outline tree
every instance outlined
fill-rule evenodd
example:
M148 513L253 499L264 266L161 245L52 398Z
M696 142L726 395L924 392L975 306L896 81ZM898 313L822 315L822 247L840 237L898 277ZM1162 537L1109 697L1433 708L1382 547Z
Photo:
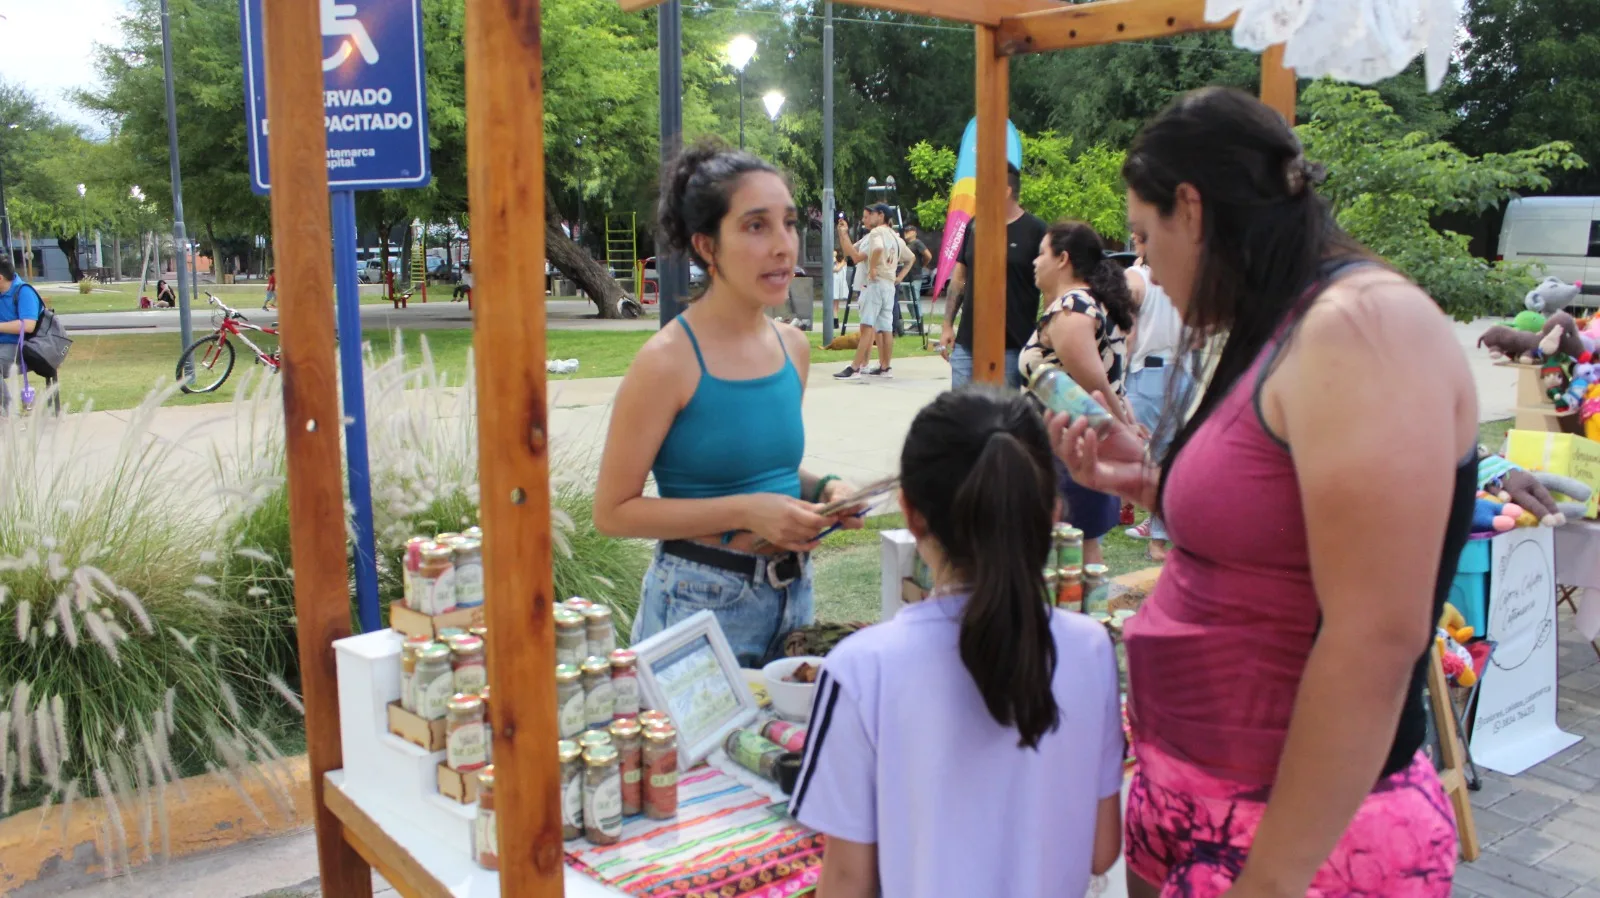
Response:
M1297 129L1309 157L1328 166L1328 179L1321 191L1330 201L1340 224L1371 249L1388 259L1424 287L1447 312L1465 321L1484 314L1505 314L1532 284L1523 266L1493 265L1470 255L1466 236L1434 228L1429 218L1450 212L1481 212L1502 203L1519 189L1548 189L1550 172L1579 170L1585 164L1568 143L1557 141L1504 154L1490 153L1475 157L1404 123L1375 91L1324 81L1313 83L1301 96L1312 117Z
M1505 153L1524 146L1553 141L1567 141L1585 159L1600 159L1600 4L1591 0L1469 0L1464 23L1466 34L1458 49L1459 77L1448 90L1450 104L1461 111L1459 123L1450 134L1455 142L1471 153ZM1592 194L1600 192L1600 171L1590 168L1555 172L1549 189L1559 193Z

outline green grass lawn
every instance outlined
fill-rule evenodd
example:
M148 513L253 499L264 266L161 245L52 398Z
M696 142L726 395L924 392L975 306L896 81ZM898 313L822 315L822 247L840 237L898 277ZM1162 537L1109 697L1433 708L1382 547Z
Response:
M152 388L172 382L181 348L177 334L119 334L76 336L63 384L63 400L70 409L83 409L88 401L101 410L135 407ZM558 330L547 334L547 350L549 359L579 358L580 369L575 375L551 375L552 380L621 376L652 332ZM414 361L420 359L424 336L436 370L458 380L464 375L473 332L466 329L448 329L404 333L405 354ZM254 361L241 344L234 374L215 394L173 396L168 404L185 405L230 401L241 375ZM363 333L379 360L393 355L393 331L370 330ZM852 352L821 350L819 334L812 334L812 363L848 362ZM917 337L907 337L896 340L896 356L926 355ZM273 337L259 337L256 342L266 348L276 344Z

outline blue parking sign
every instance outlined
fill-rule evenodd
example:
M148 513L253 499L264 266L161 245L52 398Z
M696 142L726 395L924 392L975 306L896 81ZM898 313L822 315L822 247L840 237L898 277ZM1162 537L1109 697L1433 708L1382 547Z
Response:
M430 179L421 0L320 0L323 39L324 101L330 190L347 190L423 187ZM269 193L268 131L262 25L262 0L240 0L246 96L249 159L252 190L262 194Z

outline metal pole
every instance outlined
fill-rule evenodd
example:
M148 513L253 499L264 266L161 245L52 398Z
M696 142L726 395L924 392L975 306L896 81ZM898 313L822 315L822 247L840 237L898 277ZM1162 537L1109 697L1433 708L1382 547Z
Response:
M186 247L188 242L184 220L176 111L169 9L168 0L160 0L160 9L170 170L174 215L173 232L176 257L180 247ZM191 295L186 282L187 276L180 257L175 259L181 347L186 349L193 341L191 318ZM192 360L185 356L185 378L193 379Z
M740 68L738 74L739 112L739 133L740 137L739 144L741 149L745 148L744 104L744 83L743 79L744 69Z
M0 169L0 244L2 244L7 260L12 259L12 250L11 227L4 191L4 180L3 169Z
M659 88L660 104L660 149L663 166L677 155L682 146L682 51L681 0L669 0L658 7ZM680 313L688 293L688 261L682 254L660 252L658 248L657 264L660 310L660 326L664 328Z
M370 471L365 412L363 360L357 266L357 233L354 190L332 191L331 199L338 337L344 419L349 499L354 512L354 561L359 620L364 633L382 629L379 605Z
M831 344L834 336L834 280L836 276L834 255L835 225L834 171L833 152L833 79L834 35L832 2L825 3L823 37L824 69L823 78L823 216L822 239L823 269L823 345Z

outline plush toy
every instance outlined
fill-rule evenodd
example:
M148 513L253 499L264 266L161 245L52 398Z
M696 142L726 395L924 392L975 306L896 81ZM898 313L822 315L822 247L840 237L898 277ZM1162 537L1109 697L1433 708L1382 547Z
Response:
M1549 346L1544 354L1563 353L1577 359L1586 351L1584 339L1580 335L1575 321L1570 314L1559 311L1545 322L1537 334L1502 325L1495 325L1486 330L1477 341L1478 346L1488 348L1494 359L1508 358L1521 363L1533 363L1539 360L1542 346Z
M1464 688L1469 688L1477 683L1477 677L1470 654L1464 646L1457 642L1442 628L1437 631L1436 641L1440 649L1443 671L1455 684Z
M1573 316L1565 312L1557 312L1549 317L1541 332L1540 348L1547 357L1558 353L1576 360L1594 348L1586 344Z
M1540 476L1517 467L1506 471L1501 479L1503 489L1513 503L1530 513L1537 522L1550 526L1561 526L1565 521L1547 487L1541 481Z
M1464 645L1471 641L1475 634L1474 628L1467 625L1464 617L1461 613L1453 604L1445 602L1438 626L1451 636L1456 643Z
M1540 312L1525 310L1516 315L1512 320L1511 327L1519 331L1537 334L1542 333L1546 319Z
M1583 283L1579 282L1570 285L1557 278L1552 276L1546 278L1532 289L1525 297L1525 308L1547 317L1559 311L1579 295Z
M1481 496L1475 502L1471 531L1476 533L1505 532L1516 527L1516 517L1504 514L1505 503L1493 498Z
M1591 440L1600 441L1600 382L1590 386L1580 407L1580 415L1583 422L1584 435Z

